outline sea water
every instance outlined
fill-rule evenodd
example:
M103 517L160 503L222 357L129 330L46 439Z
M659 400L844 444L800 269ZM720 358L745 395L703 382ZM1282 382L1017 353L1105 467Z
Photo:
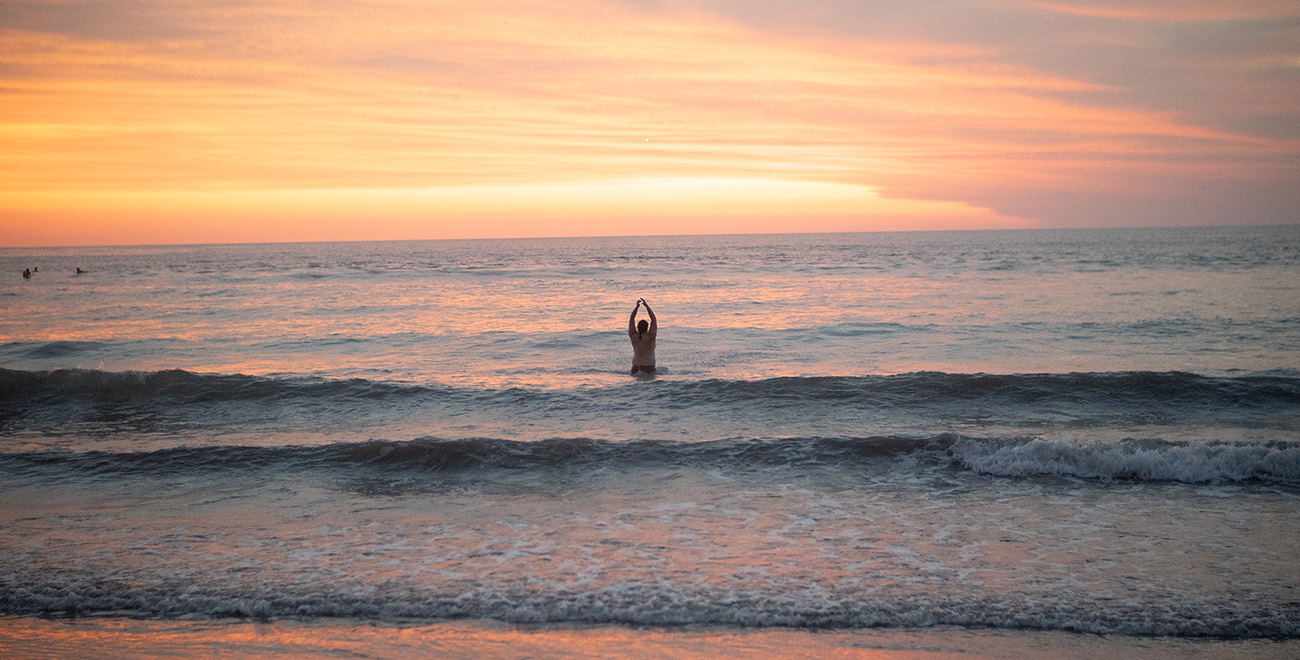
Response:
M365 621L380 625L471 619L517 624L844 630L935 627L1082 632L1150 638L1300 639L1300 226L1258 227L15 249L0 252L0 611L0 615L109 615L162 621L238 617L264 621ZM640 296L651 302L659 321L657 376L631 378L627 320Z

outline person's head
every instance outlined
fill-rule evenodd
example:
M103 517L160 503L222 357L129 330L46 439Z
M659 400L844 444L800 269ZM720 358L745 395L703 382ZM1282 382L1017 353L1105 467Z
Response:
M637 326L638 334L642 334L646 332L649 326L648 321L643 319L638 322Z

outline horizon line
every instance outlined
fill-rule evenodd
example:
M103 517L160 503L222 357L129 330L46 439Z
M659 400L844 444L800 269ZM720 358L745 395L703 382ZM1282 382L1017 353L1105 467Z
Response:
M416 242L451 242L620 239L746 236L796 236L929 233L979 233L1089 230L1129 230L1213 228L1250 228L1300 226L1300 219L1291 221L1220 224L1083 225L964 229L942 228L891 229L842 231L792 232L734 232L674 234L631 234L498 236L423 238L387 238L286 241L246 241L183 243L125 243L41 244L0 246L0 253L14 250L84 248L137 248L274 245L345 244Z

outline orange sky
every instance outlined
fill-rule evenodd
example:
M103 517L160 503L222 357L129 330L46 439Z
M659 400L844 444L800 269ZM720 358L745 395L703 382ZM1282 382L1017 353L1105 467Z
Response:
M0 1L0 246L964 228L1300 222L1300 7L1293 2L944 0L880 7L855 1L621 0L257 0Z

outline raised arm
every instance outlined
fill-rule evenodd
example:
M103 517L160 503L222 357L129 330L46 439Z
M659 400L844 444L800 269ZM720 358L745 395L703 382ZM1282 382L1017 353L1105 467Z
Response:
M657 335L657 319L649 304L643 298L638 302L643 305L644 305L650 318L650 323L648 333L652 336Z
M642 300L639 299L629 318L628 331L629 336L634 336L637 334L636 329L636 316L639 309L642 304Z

